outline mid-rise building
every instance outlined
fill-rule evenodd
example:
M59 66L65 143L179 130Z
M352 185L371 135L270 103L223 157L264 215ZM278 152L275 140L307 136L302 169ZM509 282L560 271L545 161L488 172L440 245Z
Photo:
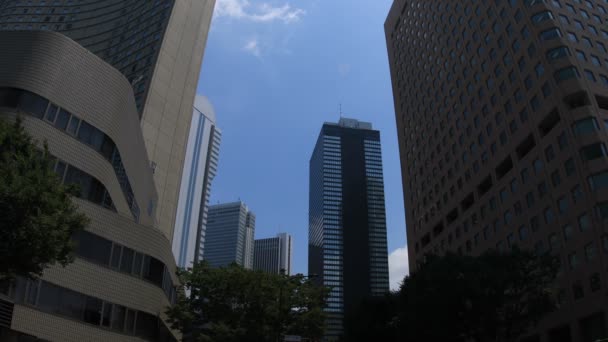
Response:
M202 258L205 235L211 185L216 173L219 156L219 147L221 139L221 132L216 126L216 119L214 110L207 98L199 95L196 99L190 130L185 162L183 173L173 241L173 250L178 267L191 267L194 262Z
M155 213L158 227L172 240L187 144L200 70L214 7L216 0L39 0L33 1L11 0L0 0L0 30L56 31L72 39L120 71L132 86L144 139L158 194ZM146 210L146 205L129 199L131 210L137 217L139 212Z
M163 321L167 307L174 302L178 280L175 274L176 266L168 237L155 225L157 194L147 155L131 85L121 73L66 36L54 32L40 31L0 31L0 119L12 121L20 116L25 129L41 147L46 141L50 152L56 159L54 170L64 183L80 185L81 195L74 200L80 210L90 218L90 225L74 236L74 262L64 268L58 265L47 268L39 280L20 279L0 288L0 340L97 341L176 341ZM138 202L142 210L134 211L133 202Z
M371 124L351 119L341 118L338 124L325 122L320 133L310 161L309 224L309 254L308 273L317 277L316 281L325 286L332 287L325 310L328 314L326 339L336 339L342 335L344 319L367 297L384 295L389 289L386 225L383 174L379 131L373 130Z
M213 205L209 206L206 233L203 250L203 260L207 261L211 266L216 267L226 266L234 262L248 269L253 269L253 262L255 222L255 215L242 201L230 203Z
M256 239L254 243L254 264L253 268L256 270L261 270L268 273L282 274L291 275L292 265L293 242L290 234L282 233L273 238Z
M508 250L513 246L558 255L563 266L555 284L561 309L547 316L535 331L530 331L526 341L593 341L604 338L608 330L607 307L608 217L608 69L608 3L604 0L447 1L397 0L393 4L385 24L400 152L406 214L410 270L415 271L426 253L440 254L450 251L477 255L488 249Z

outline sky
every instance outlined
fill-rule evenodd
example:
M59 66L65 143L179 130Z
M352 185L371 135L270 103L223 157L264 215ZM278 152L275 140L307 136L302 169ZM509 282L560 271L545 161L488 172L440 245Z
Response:
M307 274L309 160L323 122L338 122L342 106L342 116L370 122L381 133L384 173L391 288L395 289L408 271L403 199L397 136L389 69L383 25L393 0L217 0L206 49L197 93L207 96L213 104L217 117L217 125L222 131L218 173L212 185L211 204L243 200L256 215L255 239L275 236L279 232L289 232L294 238L293 272Z

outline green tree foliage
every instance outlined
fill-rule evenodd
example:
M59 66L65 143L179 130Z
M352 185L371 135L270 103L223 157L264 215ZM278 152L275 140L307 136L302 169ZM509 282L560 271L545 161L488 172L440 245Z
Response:
M222 342L239 341L280 341L284 335L298 335L316 340L323 335L325 317L323 307L328 293L327 289L316 286L311 280L301 275L292 276L271 274L258 271L247 270L235 264L221 268L213 268L203 261L186 270L180 270L179 274L185 293L180 293L176 305L166 310L172 327L181 331L189 338L196 341Z
M64 266L72 261L71 252L71 237L74 232L83 229L88 222L87 218L79 212L71 199L76 189L63 185L51 168L53 160L45 144L43 152L38 149L31 138L24 130L19 119L13 124L0 119L0 280L10 279L16 276L35 277L40 275L47 266L58 263Z
M399 291L375 302L364 303L347 325L347 341L365 341L354 337L364 334L356 329L367 322L370 336L390 332L391 336L386 336L383 341L443 341L458 342L515 341L555 307L552 285L559 267L557 259L547 255L539 257L530 252L515 249L508 253L489 251L477 257L448 254L442 257L428 256L425 263L415 272L406 277ZM386 308L383 314L378 308Z

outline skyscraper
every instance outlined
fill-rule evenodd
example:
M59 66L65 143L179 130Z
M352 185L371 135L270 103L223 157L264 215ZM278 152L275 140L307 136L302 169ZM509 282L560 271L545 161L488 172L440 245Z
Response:
M202 96L197 96L190 131L182 180L173 241L173 250L178 267L190 267L194 261L202 259L202 252L205 236L211 184L217 170L221 132L215 125L215 113L208 99Z
M342 335L344 318L366 297L386 294L389 289L384 190L380 141L380 133L372 128L372 124L350 119L341 118L338 124L325 123L322 128L310 161L309 222L309 275L316 275L319 283L332 288L325 310L328 314L326 335L330 340Z
M139 114L144 139L158 194L156 217L159 229L172 241L184 160L196 89L215 0L156 0L152 1L128 0L42 0L34 1L0 0L0 30L49 30L59 32L75 41L122 72L131 84ZM132 212L145 210L145 205L132 200Z
M226 266L234 262L248 269L252 269L253 265L253 252L255 225L255 214L241 201L237 202L214 205L209 206L209 210L207 222L206 237L204 241L203 254L203 260L207 261L211 266L216 267Z
M13 282L0 286L0 340L18 340L35 338L52 341L175 341L162 319L165 311L175 300L176 268L169 239L154 225L157 196L152 173L150 169L131 85L121 73L64 35L45 31L0 32L0 119L13 121L20 115L26 131L36 140L40 147L46 141L50 152L56 159L54 170L64 184L78 184L81 190L79 198L73 199L80 210L89 217L90 223L85 230L74 235L74 262L64 268L58 265L47 268L41 278L36 280L17 279ZM139 203L141 210L134 211L134 202Z
M273 238L257 239L254 243L254 264L253 269L271 273L291 275L292 253L292 236L286 233L282 233Z
M476 255L490 248L505 250L515 245L541 253L550 252L560 256L564 272L557 279L561 309L545 318L536 332L532 332L529 341L590 341L606 337L606 298L608 243L606 220L608 216L607 180L608 102L608 31L606 27L608 4L605 0L491 1L487 2L400 0L394 2L385 24L399 141L407 223L410 269L415 271L424 254L452 251Z

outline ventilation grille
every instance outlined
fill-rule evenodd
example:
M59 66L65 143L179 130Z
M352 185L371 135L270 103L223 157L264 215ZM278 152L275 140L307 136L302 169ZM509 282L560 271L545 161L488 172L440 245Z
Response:
M13 314L14 304L10 302L0 299L0 327L10 328Z

